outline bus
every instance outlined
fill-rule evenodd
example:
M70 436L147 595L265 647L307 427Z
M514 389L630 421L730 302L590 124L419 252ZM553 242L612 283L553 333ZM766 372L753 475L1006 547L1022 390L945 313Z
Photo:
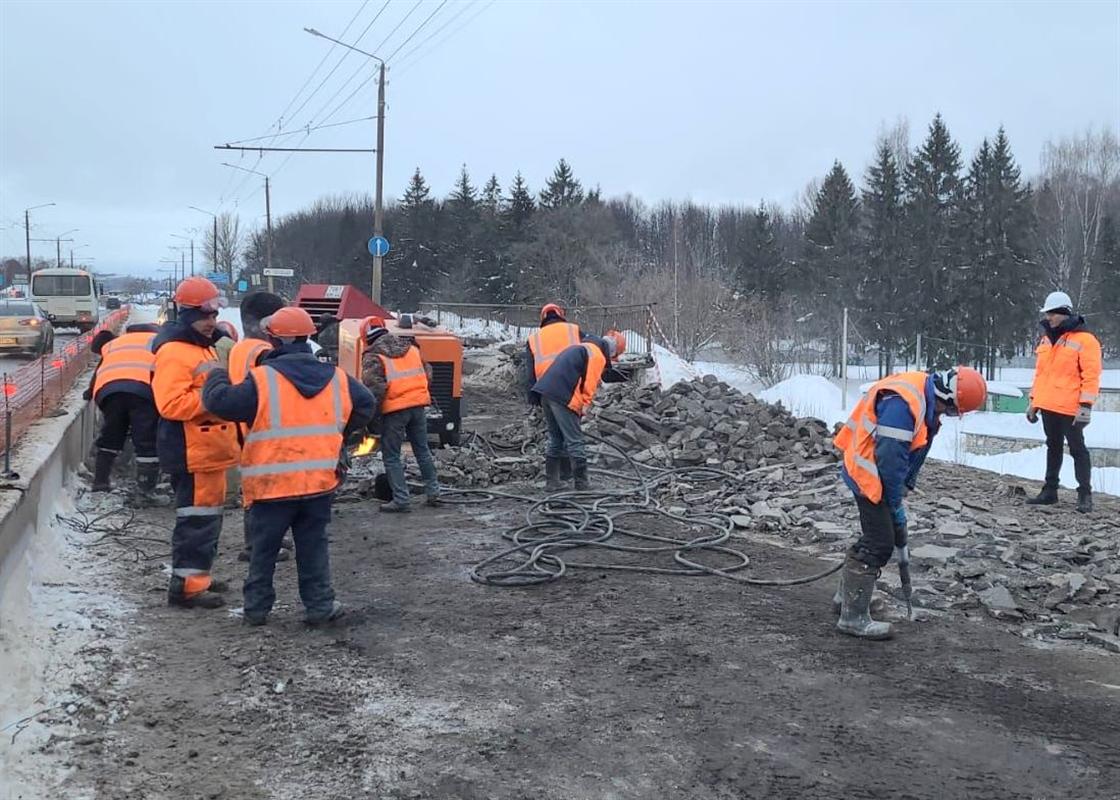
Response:
M56 328L74 327L83 332L91 330L99 323L99 308L96 283L91 274L85 270L61 267L41 269L33 273L30 280L30 299L41 308Z

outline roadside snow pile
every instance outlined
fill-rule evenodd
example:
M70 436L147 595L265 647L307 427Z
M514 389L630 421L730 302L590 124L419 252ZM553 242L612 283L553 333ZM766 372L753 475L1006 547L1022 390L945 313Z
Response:
M467 317L463 317L449 312L441 312L438 318L440 326L465 338L488 339L497 342L508 342L525 341L534 328L528 327L518 327L505 324L499 321Z
M796 375L760 393L759 398L771 403L780 403L797 416L815 417L831 425L846 419L841 390L824 377L811 375Z
M653 344L654 370L650 381L666 390L679 382L685 382L699 379L701 375L695 366L661 345Z

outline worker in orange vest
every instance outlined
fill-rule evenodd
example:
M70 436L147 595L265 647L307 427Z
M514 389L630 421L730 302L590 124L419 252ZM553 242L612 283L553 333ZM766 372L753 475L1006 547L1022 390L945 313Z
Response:
M111 488L110 473L130 433L136 462L139 497L151 502L159 478L159 462L156 445L159 415L155 406L151 383L155 359L150 347L159 329L156 324L136 324L128 326L122 335L115 337L106 330L98 334L97 351L101 357L85 397L94 401L102 413L102 425L95 444L97 451L92 488L93 492L108 492Z
M837 628L846 634L869 639L886 639L892 635L891 624L872 620L870 606L877 577L895 550L901 567L908 569L909 555L906 543L907 518L903 497L913 489L933 438L939 430L941 414L956 416L982 408L987 396L987 383L977 370L961 366L937 373L908 372L892 375L873 384L855 407L848 420L834 438L834 445L843 453L842 478L854 494L860 516L861 536L847 553L833 607L840 615Z
M1033 505L1057 504L1060 473L1066 441L1073 461L1078 488L1077 512L1092 512L1091 461L1084 439L1084 428L1090 423L1092 407L1098 398L1102 365L1101 345L1097 338L1086 329L1084 317L1073 314L1073 302L1067 293L1058 291L1050 293L1040 311L1046 317L1040 322L1043 332L1036 350L1036 365L1026 417L1032 424L1037 422L1040 410L1047 443L1047 462L1044 486L1038 495L1026 501Z
M363 356L362 379L378 404L380 417L377 421L381 436L381 452L392 499L379 507L383 513L407 512L411 510L410 495L401 454L404 441L409 442L419 467L428 505L439 505L440 491L437 470L428 443L427 419L425 410L432 402L429 389L430 367L423 362L419 349L412 340L389 333L382 318L371 317L366 324L366 350Z
M310 315L302 308L284 307L259 323L273 346L242 383L232 384L226 369L212 369L203 391L203 403L212 414L248 427L241 456L242 491L249 510L250 562L244 589L244 621L251 625L264 625L275 601L273 582L275 565L284 535L291 529L294 539L300 595L308 624L321 624L338 618L343 612L331 585L327 531L334 492L346 474L345 441L350 434L363 429L374 413L375 403L366 388L339 368L317 360L307 342L316 330Z
M217 318L224 301L215 285L205 278L192 276L180 282L173 296L177 311L176 320L165 324L151 345L156 356L152 385L156 406L160 414L157 442L160 465L170 476L175 495L176 521L172 536L172 572L167 596L170 606L216 608L223 604L220 593L226 585L212 581L211 570L221 531L226 489L225 471L237 462L239 451L236 426L207 411L202 402L202 389L207 371L218 365L215 344L222 335L217 331Z
M540 396L532 391L532 387L548 370L563 351L584 341L579 326L566 320L566 311L556 303L547 303L540 309L540 327L529 336L526 347L524 384L530 405L541 405ZM562 449L560 454L545 457L546 491L558 491L561 484L572 479L572 467L570 455L566 449Z
M581 418L590 407L606 367L625 352L625 338L619 331L609 331L603 338L591 337L586 342L566 347L532 388L543 408L549 439L546 449L546 493L559 492L563 487L558 465L565 452L571 461L575 490L588 490L586 447L581 426Z

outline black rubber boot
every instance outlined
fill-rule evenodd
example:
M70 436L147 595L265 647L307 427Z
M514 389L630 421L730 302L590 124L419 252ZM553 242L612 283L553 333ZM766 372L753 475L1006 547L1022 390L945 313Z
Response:
M879 570L848 556L842 574L842 587L843 603L837 627L840 631L849 635L874 640L889 639L893 635L892 626L888 623L874 621L870 615L870 606Z
M1051 486L1045 485L1036 497L1027 500L1025 504L1032 505L1052 505L1058 503L1058 495L1057 488Z
M565 485L561 478L561 467L563 462L568 462L568 459L563 457L546 457L545 462L545 472L546 478L545 493L552 494L562 491L565 487Z
M586 459L575 459L571 459L573 476L574 489L577 491L585 491L589 489L587 473L587 463Z
M160 471L158 463L137 463L136 491L133 500L134 504L141 507L169 507L172 499L156 492Z
M184 578L177 576L172 576L169 583L168 592L168 605L186 608L202 608L211 609L218 608L224 605L224 600L221 595L214 591L208 590L187 596L184 591Z
M560 459L560 464L559 477L561 481L566 483L572 480L572 460L566 456L562 456Z
M1078 492L1078 501L1076 507L1076 511L1080 513L1090 513L1093 511L1092 492Z
M110 450L99 449L96 456L94 474L92 486L92 491L97 492L107 492L111 490L110 476L116 458L118 454Z
M345 615L345 608L341 602L335 600L332 604L332 609L326 616L308 616L304 618L307 625L314 627L322 626L335 621Z

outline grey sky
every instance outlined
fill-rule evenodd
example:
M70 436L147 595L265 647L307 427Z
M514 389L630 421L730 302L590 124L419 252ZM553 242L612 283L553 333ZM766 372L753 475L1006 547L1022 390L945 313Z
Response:
M601 184L605 195L634 194L651 203L666 199L752 203L764 198L787 206L838 157L857 178L862 175L881 127L905 116L915 144L938 109L967 156L1003 123L1027 177L1035 174L1043 141L1120 121L1120 3L585 3L476 1L467 8L450 1L397 57L388 88L386 194L399 195L417 165L438 194L445 194L464 162L479 184L493 171L505 186L519 168L536 191L561 155L586 184ZM302 32L304 25L338 36L362 2L0 2L0 254L23 254L22 208L52 201L59 205L33 213L33 236L48 237L74 227L101 271L148 272L170 255L171 236L209 223L189 206L237 209L247 225L264 224L259 180L219 166L224 159L274 173L285 157L217 153L210 145L265 134L331 46ZM274 174L273 213L282 216L329 194L373 191L373 155L298 154ZM374 49L412 9L412 14L379 51L387 57L440 3L433 0L392 0L360 44ZM363 60L351 55L287 127L322 119L350 93L356 82L326 103ZM374 146L373 121L314 133L303 146ZM375 114L375 90L370 82L331 122ZM385 3L370 0L345 38L352 42ZM462 10L462 16L407 61L407 52ZM304 96L338 59L337 49ZM33 252L53 255L53 245L39 244Z

